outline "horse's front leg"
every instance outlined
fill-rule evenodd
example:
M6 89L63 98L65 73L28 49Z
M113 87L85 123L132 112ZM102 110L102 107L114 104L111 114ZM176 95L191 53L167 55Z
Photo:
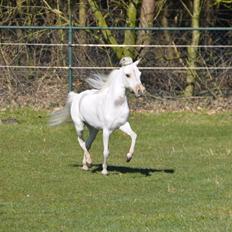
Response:
M102 166L103 168L102 173L103 175L107 175L108 174L107 167L107 162L109 155L109 140L110 134L113 132L108 129L103 129L103 144L104 148L103 153L103 157L104 157Z
M131 145L128 153L127 154L127 160L125 161L129 162L132 158L134 151L137 135L131 128L130 124L128 123L130 122L127 122L119 128L122 131L131 137Z

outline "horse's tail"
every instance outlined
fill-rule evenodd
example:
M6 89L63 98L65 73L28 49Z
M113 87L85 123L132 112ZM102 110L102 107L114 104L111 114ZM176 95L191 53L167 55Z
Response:
M68 118L70 114L70 107L73 100L76 95L77 97L77 94L73 92L69 92L65 106L61 109L52 113L51 114L49 121L49 126L56 126L66 121Z

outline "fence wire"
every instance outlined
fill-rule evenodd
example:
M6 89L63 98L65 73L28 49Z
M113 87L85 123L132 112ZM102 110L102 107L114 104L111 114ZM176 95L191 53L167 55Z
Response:
M195 46L198 50L196 66L191 68L197 70L197 77L195 87L195 95L200 96L206 95L221 96L230 96L232 93L231 89L232 85L231 73L232 67L232 30L223 29L217 30L201 29L199 45L191 45L192 30L166 30L162 29L149 30L150 41L149 45L143 43L137 39L136 44L125 44L125 30L115 28L111 32L118 44L110 45L103 35L101 28L92 30L90 28L83 30L73 30L72 53L73 62L72 67L74 82L74 90L81 91L87 87L84 81L86 77L97 72L101 72L108 73L111 69L119 67L119 59L116 54L115 49L121 49L125 52L133 54L135 59L142 58L141 65L141 69L143 70L142 79L150 93L162 97L169 96L171 97L180 96L184 91L186 84L186 74L188 58L188 49ZM69 47L67 30L64 27L58 30L54 28L50 30L46 28L32 28L22 29L13 28L1 30L0 51L0 92L1 100L8 103L12 102L12 96L14 96L13 102L25 102L35 104L44 102L40 99L43 94L44 101L48 100L55 105L64 98L67 92L67 70L69 67L67 60L67 48ZM139 38L139 34L142 30L132 30L133 38ZM62 97L57 97L58 93Z

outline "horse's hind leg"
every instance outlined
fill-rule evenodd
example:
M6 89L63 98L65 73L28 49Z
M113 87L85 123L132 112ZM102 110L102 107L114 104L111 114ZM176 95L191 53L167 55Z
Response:
M127 162L129 162L132 158L134 151L137 135L131 128L130 124L128 123L130 122L127 122L119 128L122 131L131 137L131 145L128 153L127 154Z
M89 153L86 147L86 145L83 138L83 134L84 126L83 122L76 122L78 121L74 122L75 127L78 137L78 141L80 145L84 152L83 160L82 164L83 162L83 168L84 170L88 170L89 167L91 167L92 161Z
M88 151L90 150L92 144L95 139L98 132L99 131L95 128L91 126L87 125L89 132L89 136L86 141L85 144Z

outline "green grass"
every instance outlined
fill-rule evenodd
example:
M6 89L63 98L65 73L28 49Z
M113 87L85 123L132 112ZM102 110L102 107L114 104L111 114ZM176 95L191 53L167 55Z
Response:
M16 118L20 124L14 125L0 125L0 232L42 232L60 232L85 231L104 232L183 231L221 231L232 231L232 113L226 113L214 115L186 113L140 114L132 114L130 120L132 126L138 135L138 139L135 156L129 164L125 162L127 151L129 147L129 139L118 131L112 135L110 143L111 154L109 161L110 176L105 177L100 174L102 155L102 141L100 133L92 148L94 165L90 171L86 172L81 170L82 153L77 143L74 129L70 123L54 128L47 128L47 113L23 110L0 112L0 118Z

